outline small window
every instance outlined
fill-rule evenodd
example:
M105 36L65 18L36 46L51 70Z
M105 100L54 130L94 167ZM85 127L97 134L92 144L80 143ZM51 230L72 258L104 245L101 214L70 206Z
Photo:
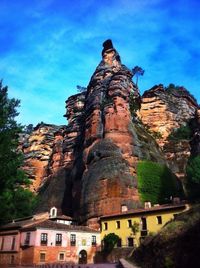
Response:
M52 207L50 210L50 216L51 218L55 218L57 215L57 208L56 207Z
M117 242L117 247L121 247L122 245L122 241L120 237Z
M4 236L2 239L1 246L1 250L3 250L4 246Z
M47 245L47 241L48 235L47 233L41 233L41 245Z
M126 205L122 205L121 208L121 212L125 212L129 210L128 209Z
M107 230L108 228L108 223L106 221L104 224L104 230Z
M134 246L134 242L132 237L128 237L128 247L133 247Z
M65 253L64 252L60 252L58 256L58 260L61 261L65 261Z
M40 252L40 262L45 262L46 258L46 253L42 252Z
M15 240L16 240L14 236L12 239L11 251L12 250L16 249L15 248Z
M128 228L131 228L132 226L132 220L130 218L127 222L128 224Z
M157 216L157 222L158 224L162 224L162 217L161 216Z
M76 235L75 234L71 234L70 239L70 245L72 246L76 246Z
M92 236L92 246L96 246L96 236Z
M116 221L116 228L119 229L120 229L120 221Z
M56 245L59 246L62 244L62 234L57 233L56 236Z
M30 232L27 232L26 235L25 242L24 243L25 245L29 245L30 243Z

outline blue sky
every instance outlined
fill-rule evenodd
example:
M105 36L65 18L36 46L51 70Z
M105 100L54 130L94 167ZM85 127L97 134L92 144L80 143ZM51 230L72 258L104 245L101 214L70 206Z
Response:
M17 98L21 100L20 114L17 120L23 124L43 122L57 124L66 124L66 120L63 116L65 112L65 100L71 95L77 93L76 85L87 86L91 76L101 59L102 44L106 39L110 38L121 56L122 62L130 68L138 65L145 69L145 74L139 81L140 92L142 93L156 84L162 83L166 86L170 83L186 87L200 102L200 18L199 14L200 6L200 0L176 0L172 1L164 0L76 0L72 1L66 0L0 0L0 75L3 79L3 83L9 87L9 96Z

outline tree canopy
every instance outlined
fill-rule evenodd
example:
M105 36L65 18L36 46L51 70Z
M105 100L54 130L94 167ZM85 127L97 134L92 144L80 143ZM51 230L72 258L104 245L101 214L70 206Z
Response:
M192 201L199 200L200 200L200 156L195 156L197 157L191 157L188 161L186 169L187 178L186 179L186 188L188 195L189 199L194 200Z
M171 195L172 197L179 196L182 194L181 190L182 190L176 178L169 169L166 165L165 165L150 161L140 161L137 166L138 182L138 189L141 199L143 202L148 201L152 202L153 204L160 203L164 203L169 202Z
M0 176L0 222L6 221L14 218L26 216L30 215L35 204L36 200L33 194L27 188L30 183L24 172L20 167L22 166L23 160L22 154L17 150L18 144L18 139L19 135L22 131L22 126L17 123L15 119L19 114L17 110L20 104L20 101L14 98L10 99L8 96L8 87L4 87L0 81L0 165L1 169Z

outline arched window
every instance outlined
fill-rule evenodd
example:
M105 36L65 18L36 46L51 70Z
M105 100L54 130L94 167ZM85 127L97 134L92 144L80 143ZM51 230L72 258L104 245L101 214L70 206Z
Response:
M50 217L52 218L57 216L57 208L56 207L52 207L50 210Z

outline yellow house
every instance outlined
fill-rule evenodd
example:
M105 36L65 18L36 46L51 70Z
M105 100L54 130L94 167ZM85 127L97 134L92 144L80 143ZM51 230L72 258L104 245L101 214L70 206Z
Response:
M120 237L120 239L118 242L117 247L137 247L144 238L148 235L158 232L166 223L172 219L179 213L183 212L186 208L186 204L166 205L156 205L152 207L150 203L146 203L146 208L142 209L136 209L122 212L118 214L104 216L100 218L101 224L101 240L103 240L104 236L110 233L114 233Z

